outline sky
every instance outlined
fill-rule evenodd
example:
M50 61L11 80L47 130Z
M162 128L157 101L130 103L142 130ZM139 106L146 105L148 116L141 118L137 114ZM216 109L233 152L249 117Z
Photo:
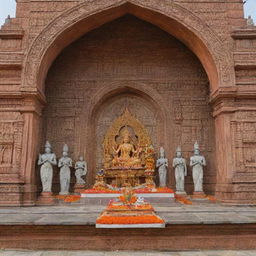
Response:
M4 23L4 21L8 14L12 15L11 16L11 17L15 17L15 7L16 3L15 0L0 0L0 25ZM248 15L252 15L253 18L256 24L256 0L247 0L247 2L245 5L245 17L248 17Z

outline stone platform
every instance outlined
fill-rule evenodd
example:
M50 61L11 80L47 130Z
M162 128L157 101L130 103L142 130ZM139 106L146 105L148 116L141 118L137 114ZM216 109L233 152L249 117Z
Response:
M96 219L100 213L105 209L105 206L98 205L76 205L68 204L64 206L57 206L45 207L45 206L17 208L0 208L0 248L38 249L39 250L47 249L58 250L165 250L224 249L256 249L256 207L245 207L225 206L205 201L193 201L193 205L184 205L178 202L174 202L168 206L153 204L157 214L166 221L166 229L96 229L95 224Z
M165 224L110 224L112 225L106 224L96 224L96 228L107 228L116 229L116 228L120 229L129 228L129 229L134 228L145 228L143 229L148 228L165 228Z
M122 251L124 252L118 251L113 252L99 251L43 251L39 251L17 250L0 250L0 255L3 256L256 256L256 250L236 250L238 251L232 250L205 250L183 251L165 251L161 252L147 251L134 252L136 251Z
M121 196L121 193L81 193L81 197L80 201L76 204L103 205L107 205L110 200L118 197ZM175 199L175 194L173 193L138 193L136 194L138 197L142 197L145 199L150 203L156 204L160 204L170 205Z

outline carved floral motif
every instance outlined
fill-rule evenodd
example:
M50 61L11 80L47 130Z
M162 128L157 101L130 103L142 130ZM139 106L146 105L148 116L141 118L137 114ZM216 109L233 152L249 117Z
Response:
M23 128L24 122L21 115L17 113L12 113L8 115L8 113L1 113L0 116L1 120L0 127L0 173L15 173L19 171L20 164L21 158L22 138Z

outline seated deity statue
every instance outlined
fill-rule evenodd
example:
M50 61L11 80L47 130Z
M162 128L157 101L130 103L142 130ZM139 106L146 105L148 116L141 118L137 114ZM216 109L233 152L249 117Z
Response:
M132 142L131 139L131 135L128 129L125 129L125 130L122 137L122 142L118 147L117 149L113 148L114 152L114 158L112 161L112 165L115 167L141 167L141 161L139 157L138 156L140 153L140 149L135 146Z

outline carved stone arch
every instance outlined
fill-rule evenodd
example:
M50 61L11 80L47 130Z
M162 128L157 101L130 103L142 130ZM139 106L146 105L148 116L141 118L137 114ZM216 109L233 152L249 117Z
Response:
M165 102L160 94L155 90L149 87L145 84L141 82L132 83L134 82L129 81L127 85L123 82L121 86L119 82L111 83L111 86L107 85L104 87L92 98L87 111L88 114L86 123L91 127L95 127L95 123L100 109L103 105L105 101L106 102L112 98L118 96L123 93L133 94L143 98L151 105L155 112L158 120L162 123L161 130L162 128L160 144L163 144L165 140L167 143L167 123L170 123L171 118L170 113L165 104Z
M170 116L169 117L169 112L162 97L158 92L158 91L150 87L146 84L142 82L138 82L134 83L132 81L126 82L122 82L121 86L119 81L112 83L110 87L108 83L105 87L103 87L92 99L91 97L91 102L89 104L88 115L89 113L88 119L91 120L97 115L96 113L99 106L105 101L109 98L124 92L130 92L147 98L154 106L155 110L159 112L159 114L163 120L169 120Z
M166 0L158 1L160 0L98 0L96 5L94 1L86 0L80 4L62 14L52 21L34 40L24 60L24 68L22 76L22 91L27 92L34 92L38 91L44 94L44 82L49 68L56 57L65 47L87 32L123 15L130 14L156 25L176 37L184 43L197 55L204 67L209 77L211 91L212 93L222 86L234 86L234 71L231 65L233 61L232 57L227 48L213 30L203 21L193 13L176 3Z
M96 149L96 145L95 141L89 138L96 138L96 127L98 127L98 119L102 109L105 109L105 104L106 104L116 98L119 98L121 94L130 95L134 95L139 98L143 98L148 104L155 113L156 118L159 123L157 129L157 134L159 145L166 146L166 147L171 144L167 139L173 136L168 136L167 132L172 132L171 127L167 127L167 124L171 122L171 115L164 103L164 101L159 93L142 82L136 82L129 81L120 85L120 81L116 81L110 84L106 84L101 90L96 93L94 97L92 97L88 103L89 107L81 113L81 118L83 118L83 122L81 134L84 133L81 137L85 140L81 142L81 146L86 145L89 150L85 152L87 159L95 159ZM89 163L93 170L95 170L95 164L94 160ZM94 179L93 176L89 177L89 178L92 183ZM124 109L120 109L120 115L123 114ZM101 146L104 140L100 140L99 143ZM83 151L81 148L81 152ZM166 130L169 129L170 131ZM158 150L157 148L154 149ZM103 157L103 151L102 154Z

